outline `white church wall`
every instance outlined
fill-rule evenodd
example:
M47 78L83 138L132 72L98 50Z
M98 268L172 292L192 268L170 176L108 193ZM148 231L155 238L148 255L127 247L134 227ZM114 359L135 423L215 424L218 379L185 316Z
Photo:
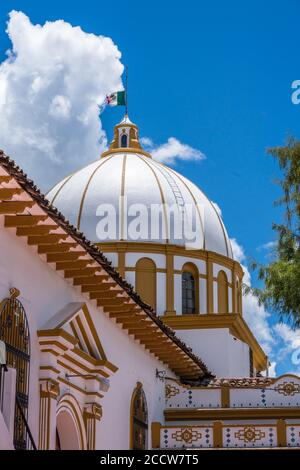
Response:
M99 330L106 332L103 336L102 344L110 360L120 368L110 379L110 388L102 400L103 412L103 417L98 425L97 434L97 448L102 449L125 449L129 447L130 433L130 405L133 392L138 382L142 382L148 406L148 415L149 425L153 421L161 421L165 418L163 417L164 403L164 383L159 380L156 376L156 369L161 370L166 370L166 367L145 351L142 347L137 344L124 332L120 330L116 334L115 327L109 319L104 316L95 319ZM149 441L148 447L151 447L150 436L150 426L148 435ZM167 374L173 375L167 368Z
M249 350L247 345L238 339L235 340L227 328L214 328L216 329L186 330L177 330L176 333L182 340L191 346L194 353L202 359L212 373L219 377L236 377L249 376Z
M179 274L174 274L174 308L176 312L177 315L180 315L182 312L182 282L181 275Z
M119 370L112 376L110 389L103 400L103 417L99 425L99 448L128 448L129 436L129 417L131 396L138 380L143 384L148 403L149 413L149 424L153 420L162 420L164 404L163 391L163 384L155 377L156 369L165 370L166 366L160 362L116 324L104 314L76 288L69 283L37 255L34 248L28 247L24 240L0 226L0 245L6 248L0 251L0 300L8 296L10 287L17 287L20 291L19 298L25 308L31 335L31 353L28 421L34 438L38 443L38 435L39 417L37 411L39 407L39 385L38 381L40 360L36 331L44 326L47 321L69 302L84 301L87 305L98 332L101 341L109 361L118 366ZM168 375L173 376L172 372L167 370ZM63 385L62 390L67 389Z
M206 279L201 279L200 277L199 284L199 288L200 300L199 304L200 308L200 314L206 314L207 312L207 283Z
M228 287L228 312L231 313L232 313L232 288L230 287Z
M242 377L249 377L250 373L250 365L249 346L245 343L230 334L228 336L229 364L229 368L231 376Z
M113 267L117 267L118 265L118 254L116 253L109 252L105 252L104 255L112 264Z
M0 450L14 450L12 437L7 427L6 423L2 414L0 410Z
M135 272L133 271L126 271L125 274L125 278L128 283L130 283L135 289Z
M213 313L218 313L218 285L216 281L213 281Z

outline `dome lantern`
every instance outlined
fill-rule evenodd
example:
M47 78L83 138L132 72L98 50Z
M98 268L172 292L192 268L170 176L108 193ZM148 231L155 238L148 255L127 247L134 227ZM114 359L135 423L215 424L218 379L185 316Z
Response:
M102 153L101 157L105 157L114 153L118 153L121 151L132 153L136 153L137 151L148 157L152 158L149 152L144 151L140 144L139 139L139 132L138 128L136 124L132 123L127 114L126 113L121 122L114 127L114 135L108 150Z

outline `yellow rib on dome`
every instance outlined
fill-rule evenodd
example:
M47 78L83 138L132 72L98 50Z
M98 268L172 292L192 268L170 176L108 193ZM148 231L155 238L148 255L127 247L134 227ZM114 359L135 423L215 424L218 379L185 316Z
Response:
M77 227L78 231L80 229L81 219L83 208L84 203L88 188L95 174L104 163L110 160L111 157L110 157L100 163L92 173L89 178L86 185L84 190L82 196L80 203L77 221Z
M145 160L142 156L138 155L138 156L150 169L154 176L158 186L160 193L162 201L164 214L166 231L166 243L169 243L170 241L170 233L168 223L168 219L166 211L165 203L166 203L162 187L161 186L160 182L155 172L151 166L150 163Z

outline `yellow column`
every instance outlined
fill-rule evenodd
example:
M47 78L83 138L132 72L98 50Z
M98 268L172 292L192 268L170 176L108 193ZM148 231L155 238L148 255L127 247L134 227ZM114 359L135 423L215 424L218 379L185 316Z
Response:
M40 399L39 422L39 441L38 448L41 450L55 450L56 446L56 411L57 399L59 395L59 384L55 380L51 379L40 379Z
M165 315L171 316L172 315L176 315L176 311L174 309L174 259L173 254L167 252L166 257L166 308Z
M125 278L125 248L119 248L118 253L118 271L122 278Z
M278 420L277 421L277 445L280 447L285 447L287 446L286 429L286 423L284 419L280 419Z
M152 422L151 426L152 442L152 449L159 449L160 447L160 434L161 424L158 422Z
M221 385L221 404L222 408L226 408L230 407L230 387L227 385Z
M214 306L213 285L213 262L208 253L207 262L206 260L207 280L207 313L209 314L213 314L214 312Z
M213 423L213 444L215 448L219 448L223 447L223 436L222 431L223 429L222 422L218 421Z
M237 313L238 313L237 301L237 297L236 280L236 267L235 262L231 273L232 275L232 313L236 314Z
M102 406L97 403L91 403L86 405L83 414L86 429L87 441L87 450L95 450L96 446L96 427L97 421L100 421L102 414Z

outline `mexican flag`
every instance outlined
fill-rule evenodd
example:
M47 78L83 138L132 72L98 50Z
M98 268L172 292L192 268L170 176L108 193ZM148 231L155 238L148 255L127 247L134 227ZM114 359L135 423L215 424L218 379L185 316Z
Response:
M126 105L126 102L125 91L119 91L114 93L113 93L108 96L106 96L106 98L105 102L107 105L114 106Z

